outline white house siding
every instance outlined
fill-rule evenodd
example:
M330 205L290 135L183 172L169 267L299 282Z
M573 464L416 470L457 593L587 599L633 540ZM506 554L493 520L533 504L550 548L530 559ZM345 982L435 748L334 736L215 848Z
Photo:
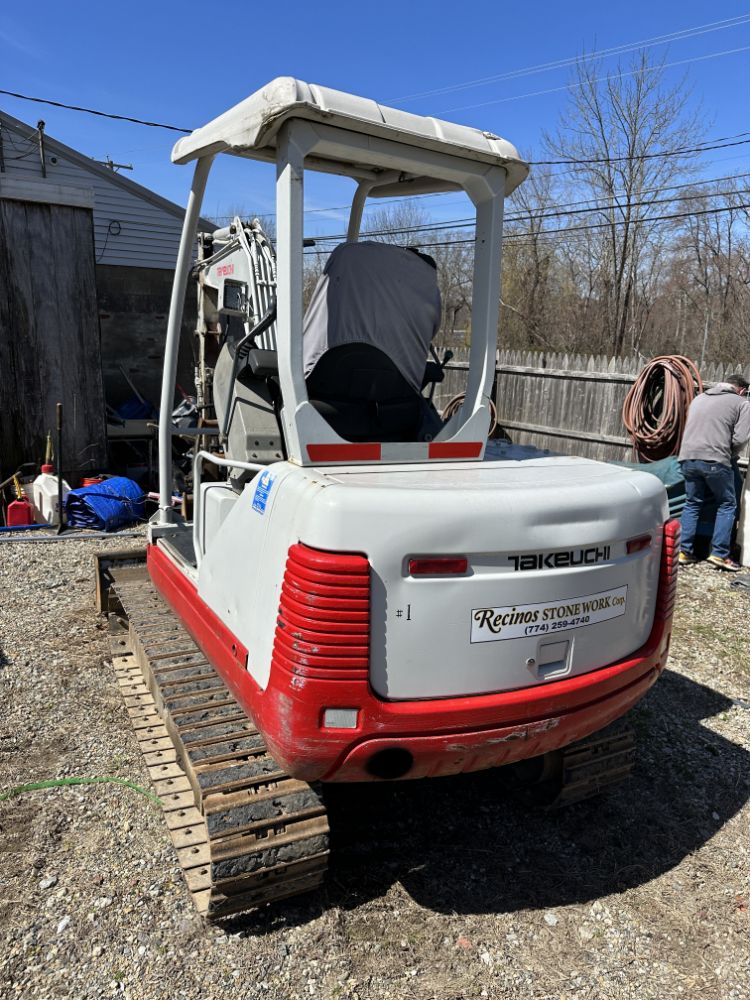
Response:
M93 216L96 263L101 264L167 269L173 270L177 254L183 213L180 207L100 165L49 137L45 137L46 179L42 177L36 130L1 112L5 172L0 172L0 198L4 178L31 181L36 185L59 185L68 188L79 187L94 191ZM120 231L116 236L108 231L112 223L119 223Z

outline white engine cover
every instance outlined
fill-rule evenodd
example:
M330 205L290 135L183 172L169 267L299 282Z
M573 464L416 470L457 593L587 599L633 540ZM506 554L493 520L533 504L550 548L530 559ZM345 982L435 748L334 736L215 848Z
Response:
M199 594L249 650L248 669L262 688L267 684L280 592L288 550L296 541L323 550L365 553L371 564L370 684L383 699L427 699L517 689L589 671L628 655L644 643L652 627L658 581L663 524L669 515L665 490L657 477L579 458L553 457L528 460L358 468L303 469L288 463L277 463L247 486L209 545L199 570ZM466 555L469 570L462 576L414 577L409 574L410 557ZM647 547L628 555L626 542L649 534Z

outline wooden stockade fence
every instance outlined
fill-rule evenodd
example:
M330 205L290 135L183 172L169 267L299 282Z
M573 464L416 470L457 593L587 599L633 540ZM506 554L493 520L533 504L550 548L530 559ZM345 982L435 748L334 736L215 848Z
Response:
M648 360L636 357L620 358L517 351L502 351L496 356L498 424L514 442L566 454L573 454L600 460L634 460L632 444L622 423L622 406L628 391ZM446 369L445 381L437 387L434 400L440 410L454 397L465 390L468 366L468 348L457 348ZM733 367L720 364L710 364L703 367L701 374L705 384L716 383L732 373L740 373L750 380L750 365ZM742 456L747 461L748 449L747 445Z

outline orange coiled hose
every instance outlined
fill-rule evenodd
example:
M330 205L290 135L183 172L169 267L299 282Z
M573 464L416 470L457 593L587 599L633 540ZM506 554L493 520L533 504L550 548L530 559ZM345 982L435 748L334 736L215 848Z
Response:
M680 446L687 418L688 409L695 395L703 391L703 383L696 364L685 356L658 356L649 362L637 377L624 402L622 414L623 422L633 442L634 449L640 461L651 462L676 454Z

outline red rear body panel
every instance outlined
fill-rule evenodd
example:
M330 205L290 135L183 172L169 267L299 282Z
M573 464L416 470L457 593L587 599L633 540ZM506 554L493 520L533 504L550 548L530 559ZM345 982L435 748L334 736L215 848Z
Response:
M354 554L320 553L303 545L291 546L283 585L276 632L269 684L261 690L246 668L248 652L200 598L193 584L158 545L149 545L148 564L152 580L265 737L272 755L295 777L303 780L350 781L374 780L366 765L375 752L395 746L410 751L415 761L406 778L445 775L502 765L557 749L600 730L633 707L656 680L666 663L672 624L680 523L671 520L665 527L658 596L652 632L644 645L631 656L581 675L518 690L460 698L389 702L376 697L368 682L369 568L366 557ZM324 727L324 709L356 709L356 729Z

